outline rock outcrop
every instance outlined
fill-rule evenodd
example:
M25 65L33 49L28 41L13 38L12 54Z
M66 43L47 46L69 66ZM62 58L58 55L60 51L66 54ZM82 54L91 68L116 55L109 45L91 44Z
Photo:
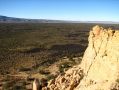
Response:
M89 40L89 43L87 48L84 54L81 64L77 66L75 66L67 71L62 75L60 75L54 80L52 80L48 82L48 86L43 88L43 90L119 90L119 31L115 30L116 31L109 29L105 29L97 25L95 26L94 26L90 32L88 40Z
M107 30L102 28L103 27L95 26L92 31L90 31L89 39L89 43L84 55L81 65L81 69L82 68L85 75L81 82L78 86L77 89L80 90L110 90L114 88L116 87L111 87L118 83L117 82L117 81L119 77L118 74L119 76L119 31L115 31L110 29ZM116 88L116 90L119 90L119 88Z

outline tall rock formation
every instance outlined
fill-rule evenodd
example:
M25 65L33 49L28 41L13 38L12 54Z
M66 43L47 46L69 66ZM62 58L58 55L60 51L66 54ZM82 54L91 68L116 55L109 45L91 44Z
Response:
M51 80L48 84L48 86L43 88L43 90L119 90L119 31L116 30L116 31L109 29L105 29L97 25L95 26L94 26L90 32L88 40L89 40L89 43L87 48L84 54L81 64L77 66L75 66L67 71L66 71L64 75L59 75L55 80Z
M83 70L85 75L81 82L78 86L77 89L80 90L113 90L113 88L115 88L114 90L119 90L118 86L119 70L119 31L115 31L110 29L107 30L102 28L103 27L96 26L94 27L93 27L92 31L90 31L89 39L89 43L84 55L81 65L81 67Z

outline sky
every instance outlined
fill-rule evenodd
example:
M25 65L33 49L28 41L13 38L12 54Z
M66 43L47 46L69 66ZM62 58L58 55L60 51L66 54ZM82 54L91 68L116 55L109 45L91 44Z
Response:
M40 19L48 19L61 20L65 20L82 21L119 21L119 0L0 0L0 15L3 15L11 17L25 18Z

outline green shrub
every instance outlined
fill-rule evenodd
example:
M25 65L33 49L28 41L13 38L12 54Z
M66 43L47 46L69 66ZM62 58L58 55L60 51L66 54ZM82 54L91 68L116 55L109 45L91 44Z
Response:
M23 72L21 71L31 71L31 68L21 67L20 66L19 71Z
M70 64L72 63L68 62L63 62L65 63L61 63L59 66L59 70L61 74L62 73L64 72L64 69L71 67Z
M10 90L11 87L12 89L14 82L15 81L8 81L4 83L2 87L3 87L3 90Z
M52 74L48 75L47 74L47 79L48 81L55 78L56 77Z
M51 73L47 70L39 70L39 73L42 74L49 74Z

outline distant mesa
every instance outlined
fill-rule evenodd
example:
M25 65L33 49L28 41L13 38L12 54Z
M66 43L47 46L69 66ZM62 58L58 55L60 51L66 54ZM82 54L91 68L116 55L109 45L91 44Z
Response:
M109 24L119 24L119 22L105 21L77 21L63 20L57 20L43 19L31 19L21 18L11 17L0 15L0 23L96 23Z

